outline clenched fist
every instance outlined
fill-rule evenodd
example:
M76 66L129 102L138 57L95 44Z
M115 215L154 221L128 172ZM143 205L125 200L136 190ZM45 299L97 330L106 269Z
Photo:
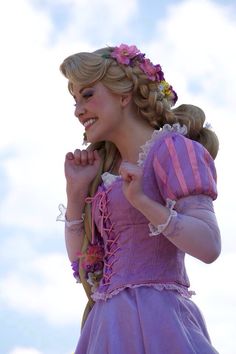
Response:
M87 191L88 187L91 182L95 177L99 169L100 164L101 160L99 155L97 151L82 150L76 149L74 153L70 152L66 154L64 167L65 169L65 175L67 183L67 192L68 196L76 196L76 194L81 194L82 191Z
M135 207L136 207L139 201L143 196L144 195L142 187L142 182L143 172L142 168L134 164L124 161L121 164L119 171L120 174L123 179L123 191L128 201Z

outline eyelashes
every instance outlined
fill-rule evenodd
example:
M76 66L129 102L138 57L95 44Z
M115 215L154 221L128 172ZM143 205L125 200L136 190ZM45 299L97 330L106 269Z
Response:
M87 91L89 92L84 92L82 96L84 98L88 98L92 96L93 96L93 92L91 91Z

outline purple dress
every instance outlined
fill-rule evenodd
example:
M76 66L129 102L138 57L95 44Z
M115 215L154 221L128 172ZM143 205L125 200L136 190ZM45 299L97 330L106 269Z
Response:
M103 277L93 296L95 303L82 330L75 354L212 354L217 352L211 344L204 320L198 308L190 299L189 282L184 263L185 254L167 239L164 233L156 236L150 235L150 225L147 219L127 201L122 191L122 179L105 173L103 177L104 181L92 199L92 211L94 223L94 240L98 236L103 239L105 252ZM213 160L209 154L202 145L185 137L179 132L164 130L160 132L154 132L152 140L144 146L138 164L143 166L143 190L151 198L165 205L168 199L177 201L188 196L204 195L212 200L216 199L216 174Z

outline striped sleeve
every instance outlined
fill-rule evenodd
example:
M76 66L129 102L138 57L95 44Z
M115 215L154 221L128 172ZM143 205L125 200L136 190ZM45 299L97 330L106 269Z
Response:
M171 134L164 137L163 141L158 146L155 152L153 162L153 166L157 183L161 194L164 200L168 199L176 200L185 196L202 194L210 196L213 200L217 198L216 177L216 172L214 162L208 151L199 143L189 139L179 134Z

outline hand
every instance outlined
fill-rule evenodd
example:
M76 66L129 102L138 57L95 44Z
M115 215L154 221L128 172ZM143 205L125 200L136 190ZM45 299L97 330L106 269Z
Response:
M76 149L74 153L70 152L66 154L65 161L65 175L67 182L67 192L68 196L72 196L81 195L81 192L84 192L86 194L90 183L95 177L98 172L101 160L99 155L97 151L82 150Z
M128 201L135 207L140 199L141 198L142 198L144 194L142 188L142 182L143 172L142 168L134 164L124 161L123 161L120 166L119 173L123 179L124 180L123 185L123 191Z

